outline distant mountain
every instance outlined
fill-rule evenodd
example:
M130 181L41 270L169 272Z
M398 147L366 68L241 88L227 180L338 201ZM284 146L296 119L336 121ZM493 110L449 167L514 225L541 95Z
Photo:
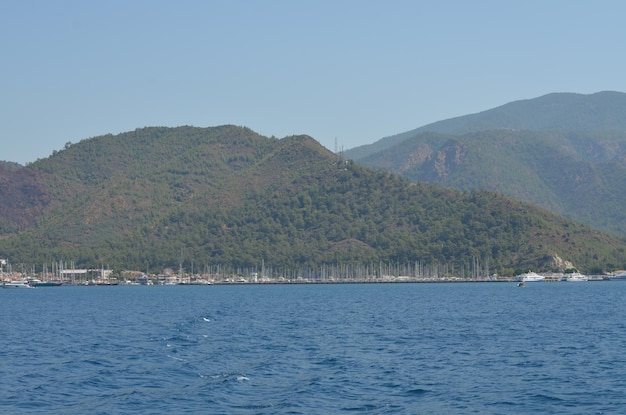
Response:
M553 93L532 99L515 101L490 110L436 122L397 135L386 137L372 144L361 146L345 151L346 157L359 160L393 146L421 132L434 132L451 135L461 135L474 132L496 130L567 131L613 131L626 132L626 93L608 91L588 95L572 93Z
M626 267L626 242L569 221L543 210L487 191L461 192L428 184L416 184L386 172L371 170L337 157L307 135L277 139L264 137L246 128L231 126L208 128L145 128L122 134L97 137L81 141L25 167L0 169L2 186L0 256L24 267L38 266L62 259L80 267L110 266L119 269L160 269L193 264L197 267L219 264L236 269L264 265L275 270L297 268L309 273L325 264L363 264L377 270L381 263L421 263L454 275L466 273L478 264L488 263L490 270L506 276L530 268L538 270L561 269L570 265L588 273Z
M487 189L546 208L555 213L617 235L626 235L626 188L626 94L617 92L601 92L590 95L559 93L528 100L514 102L480 113L438 122L398 135L382 139L376 143L347 151L346 156L368 167L381 168L404 175L411 180L435 183L465 191Z

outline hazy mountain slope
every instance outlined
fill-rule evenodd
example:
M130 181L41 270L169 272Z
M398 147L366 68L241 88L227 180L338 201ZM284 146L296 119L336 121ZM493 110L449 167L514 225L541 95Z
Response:
M354 159L371 168L382 168L399 173L412 180L430 182L463 190L484 189L492 190L514 198L545 207L553 212L617 235L626 235L626 194L623 181L626 159L626 94L609 92L590 95L568 94L551 94L536 99L515 102L481 113L440 122L376 143L385 149Z
M542 206L557 214L568 217L610 233L626 235L626 211L622 208L626 202L624 189L626 166L623 161L625 140L617 141L598 136L594 139L585 135L583 140L579 135L553 132L508 131L501 130L468 134L459 136L447 136L447 141L441 137L436 147L426 146L430 133L422 133L396 146L361 160L362 164L375 168L383 168L403 175L411 180L429 182L464 190L485 189L495 191L519 200Z
M571 261L582 270L598 270L626 266L626 242L565 220L543 210L488 192L464 193L427 184L414 184L390 173L373 171L336 157L310 137L265 138L244 127L224 126L212 128L147 128L114 136L97 137L82 141L24 168L22 179L32 175L43 178L42 193L52 198L45 212L34 216L29 226L17 233L5 232L0 239L0 253L15 262L38 265L59 258L87 267L109 265L118 268L176 267L181 260L198 264L228 264L236 267L265 265L275 267L305 267L328 263L398 263L419 261L429 264L445 264L453 269L465 269L478 258L489 261L492 271L511 275L517 268L551 269L555 256ZM2 216L19 217L19 211L4 204ZM433 136L433 145L443 137Z
M433 131L452 134L461 134L470 132L499 129L530 130L542 131L551 130L580 131L613 130L626 131L626 120L623 115L626 107L626 93L605 91L587 95L571 93L552 93L533 99L522 100L509 103L493 109L470 115L437 122L421 127L418 131Z
M358 160L395 145L421 132L435 132L444 134L459 135L473 132L502 129L544 131L550 130L573 131L626 131L626 93L605 91L589 95L570 93L552 93L536 98L516 101L481 112L440 121L420 127L410 131L384 138L372 144L357 147L344 152L347 158Z

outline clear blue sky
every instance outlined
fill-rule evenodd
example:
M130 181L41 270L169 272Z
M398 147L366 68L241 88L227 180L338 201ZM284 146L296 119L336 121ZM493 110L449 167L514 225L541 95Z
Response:
M246 126L264 135L280 137L295 134L308 134L333 151L336 137L339 146L348 149L436 121L489 109L515 100L532 98L552 92L594 93L603 90L626 91L626 1L489 1L301 0L276 1L104 0L0 0L0 134L2 141L0 160L28 163L63 148L66 143L109 133L115 134L146 126L212 126L231 124Z

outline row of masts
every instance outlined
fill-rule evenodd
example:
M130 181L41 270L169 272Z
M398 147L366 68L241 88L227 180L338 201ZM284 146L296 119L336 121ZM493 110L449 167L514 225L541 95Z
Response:
M475 257L470 264L459 267L449 264L426 264L420 261L401 263L390 263L380 262L376 264L326 264L315 267L280 267L266 266L262 260L260 267L237 267L221 264L210 265L206 263L201 270L194 270L194 262L190 263L192 269L189 273L185 272L182 260L179 264L178 277L181 281L194 275L209 275L217 278L238 275L242 276L257 275L263 278L292 280L303 279L326 281L335 280L356 280L392 277L404 277L414 279L434 279L452 276L462 279L477 279L488 278L490 275L488 258L482 261Z
M450 264L427 264L421 261L398 263L381 262L377 263L355 264L323 264L319 266L287 267L280 267L266 266L262 259L260 266L238 267L221 264L205 264L201 271L194 268L194 261L190 261L190 271L185 270L181 251L181 258L177 272L179 280L183 281L197 275L210 275L218 278L236 275L244 276L257 275L263 278L292 280L301 279L311 279L323 281L336 280L378 279L389 277L399 277L427 279L434 279L452 276L462 279L478 279L490 277L489 258L482 260L473 256L471 263L467 263L460 267ZM59 260L42 266L41 279L45 281L82 279L87 270L93 274L99 274L101 279L111 274L109 267L106 272L103 266L98 269L82 270L77 270L73 261L69 262ZM16 268L6 261L2 271L6 268L7 272L12 273ZM36 275L34 267L25 272L22 264L21 274ZM148 266L145 275L151 275Z
M41 272L39 275L34 266L27 267L23 264L13 265L7 260L3 260L0 264L2 268L0 268L0 274L9 274L7 275L20 274L23 276L39 276L41 280L45 282L56 281L61 281L78 282L83 279L88 274L98 274L101 280L112 273L109 268L101 267L97 269L76 269L74 261L68 262L62 260L54 261L49 264L44 263L41 268Z

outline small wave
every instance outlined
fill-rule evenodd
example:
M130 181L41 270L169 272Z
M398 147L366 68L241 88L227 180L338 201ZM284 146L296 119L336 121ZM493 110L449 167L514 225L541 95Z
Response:
M378 409L380 409L377 405L369 404L364 404L364 405L353 407L347 407L343 408L344 411L355 412L372 412Z
M168 355L166 356L174 360L180 361L184 361L184 359L174 356L170 355Z
M492 405L507 406L518 406L519 404L520 403L509 401L501 401L503 402L498 402Z
M533 398L540 401L545 402L561 402L564 400L563 399L556 397L543 394L539 393L540 394L536 394L532 395Z
M208 318L204 317L203 317L203 321L208 322L212 321Z
M236 381L237 382L245 382L250 380L249 377L242 374L224 373L212 375L198 374L202 378L207 378L211 379L215 381L228 382Z
M420 388L414 388L416 389L411 389L405 392L404 394L407 396L421 396L432 391L429 390Z

